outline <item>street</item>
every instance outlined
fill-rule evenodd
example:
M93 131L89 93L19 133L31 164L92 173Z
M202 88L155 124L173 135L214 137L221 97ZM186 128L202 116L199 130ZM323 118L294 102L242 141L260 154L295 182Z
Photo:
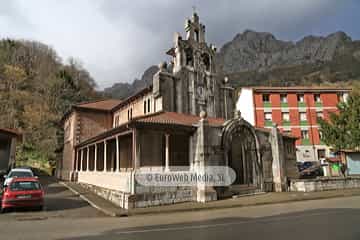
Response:
M68 240L123 239L160 239L171 238L172 240L185 239L290 239L294 240L305 239L360 239L360 228L356 225L360 220L360 197L353 197L306 201L249 207L188 212L173 213L152 215L142 215L118 218L107 217L93 208L59 184L54 182L47 182L46 186L48 195L46 201L46 210L42 212L19 211L0 215L0 229L1 239L64 239Z

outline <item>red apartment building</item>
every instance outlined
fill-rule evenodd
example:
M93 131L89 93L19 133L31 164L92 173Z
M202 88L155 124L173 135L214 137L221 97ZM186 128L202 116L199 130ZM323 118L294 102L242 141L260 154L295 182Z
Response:
M254 87L252 88L242 88L239 97L237 104L237 108L241 113L244 119L256 127L271 127L274 123L279 127L280 131L290 134L299 138L296 142L297 152L297 161L314 161L331 155L331 149L323 143L318 123L318 118L329 119L330 113L336 112L339 101L345 101L351 89L347 88L329 87Z

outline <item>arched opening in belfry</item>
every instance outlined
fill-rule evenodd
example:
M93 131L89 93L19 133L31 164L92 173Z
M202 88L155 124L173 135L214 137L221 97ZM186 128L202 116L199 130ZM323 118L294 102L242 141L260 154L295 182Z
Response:
M194 61L193 52L192 48L187 48L185 49L186 61L186 65L189 66L194 66Z
M202 56L202 60L205 67L206 72L207 71L210 71L210 59L209 54L205 53L203 53Z

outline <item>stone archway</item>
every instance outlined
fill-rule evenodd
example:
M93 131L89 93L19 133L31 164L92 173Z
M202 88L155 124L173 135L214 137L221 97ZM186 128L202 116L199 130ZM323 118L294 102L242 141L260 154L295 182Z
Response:
M222 145L224 152L224 157L226 164L236 172L236 179L232 186L239 186L245 189L250 189L257 191L263 191L263 178L262 163L259 148L260 150L259 142L256 135L254 127L249 124L248 122L241 118L236 118L226 122L222 134Z

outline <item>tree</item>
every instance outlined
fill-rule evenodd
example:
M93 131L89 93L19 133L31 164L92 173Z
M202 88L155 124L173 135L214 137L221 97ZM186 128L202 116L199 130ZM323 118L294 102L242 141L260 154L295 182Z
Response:
M338 104L338 108L339 112L330 114L330 121L319 120L320 124L320 130L323 136L324 141L327 145L332 146L335 150L348 149L360 149L360 91L358 88L354 88L354 89L349 96L346 101Z

